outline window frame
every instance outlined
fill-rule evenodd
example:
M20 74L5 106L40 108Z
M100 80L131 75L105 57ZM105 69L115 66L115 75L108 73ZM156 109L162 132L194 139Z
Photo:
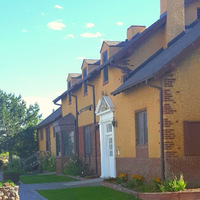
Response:
M84 136L84 154L87 155L91 155L92 153L92 139L91 126L85 126L83 130ZM89 141L88 139L89 137Z
M68 90L71 89L71 81L68 81ZM69 104L71 104L71 93L69 93L69 98L68 101L69 99Z
M56 143L56 154L57 158L59 156L61 156L61 132L57 132L55 133Z
M84 95L87 95L88 91L87 85L87 81L84 81L83 86ZM87 78L87 68L84 68L83 71L83 80L86 76Z
M106 65L103 69L103 82L104 84L108 83L108 65Z
M108 59L108 54L107 49L102 55L102 64L106 63Z
M197 7L197 19L200 19L200 7Z
M148 144L148 127L147 114L147 110L145 109L141 109L143 110L139 110L135 112L135 124L136 140L136 145L139 146L147 146ZM140 130L139 129L141 124L143 124ZM139 122L140 119L143 121ZM139 115L142 115L141 118L140 117Z
M62 144L62 148L61 146L62 150L61 150L62 152L62 156L72 156L75 152L75 131L71 131L63 130L62 132L61 130ZM72 134L73 134L73 138L72 145L71 144L72 148L70 150L69 146L69 140L71 139L69 135ZM65 144L65 140L67 138L68 140Z

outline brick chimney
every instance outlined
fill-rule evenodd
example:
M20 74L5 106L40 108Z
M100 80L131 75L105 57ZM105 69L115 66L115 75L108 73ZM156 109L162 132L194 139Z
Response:
M183 0L160 0L161 6L161 13L165 11L165 7L167 12L167 16L166 35L166 45L172 40L176 37L182 32L185 31L185 4L184 6L185 1Z
M127 31L127 39L129 40L133 38L131 37L133 37L138 33L139 33L143 32L146 28L146 26L132 26L128 28Z

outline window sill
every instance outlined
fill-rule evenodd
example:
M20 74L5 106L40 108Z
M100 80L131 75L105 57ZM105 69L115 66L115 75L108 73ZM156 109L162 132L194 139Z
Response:
M104 82L103 81L103 86L108 84L110 82L108 81Z

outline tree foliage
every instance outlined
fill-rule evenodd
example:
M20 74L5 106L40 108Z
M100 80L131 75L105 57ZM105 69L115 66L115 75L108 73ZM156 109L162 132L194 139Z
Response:
M25 101L23 101L21 96L16 96L10 93L8 94L0 89L0 151L9 151L9 156L10 162L12 159L12 153L15 152L15 154L23 157L30 156L28 155L34 152L31 152L37 150L36 135L34 128L38 123L40 117L38 113L39 112L39 108L38 104L28 106L27 108Z

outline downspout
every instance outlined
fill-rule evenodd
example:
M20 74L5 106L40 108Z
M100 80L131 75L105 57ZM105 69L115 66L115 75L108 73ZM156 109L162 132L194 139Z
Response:
M72 94L70 95L75 98L75 103L76 107L75 111L76 109L76 141L77 147L76 148L78 157L79 155L79 137L78 122L78 107L77 96Z
M159 90L159 102L160 106L159 104L160 110L160 140L161 156L161 177L163 181L164 181L166 177L165 176L165 163L164 146L164 140L163 123L163 91L162 87L156 86L149 83L147 79L146 81L146 85L148 86Z
M95 167L96 175L98 171L97 166L97 151L96 136L96 118L95 111L96 107L95 102L95 86L90 84L86 84L91 87L92 87L93 93L93 111L94 125L94 137L95 149L94 147L95 151Z

